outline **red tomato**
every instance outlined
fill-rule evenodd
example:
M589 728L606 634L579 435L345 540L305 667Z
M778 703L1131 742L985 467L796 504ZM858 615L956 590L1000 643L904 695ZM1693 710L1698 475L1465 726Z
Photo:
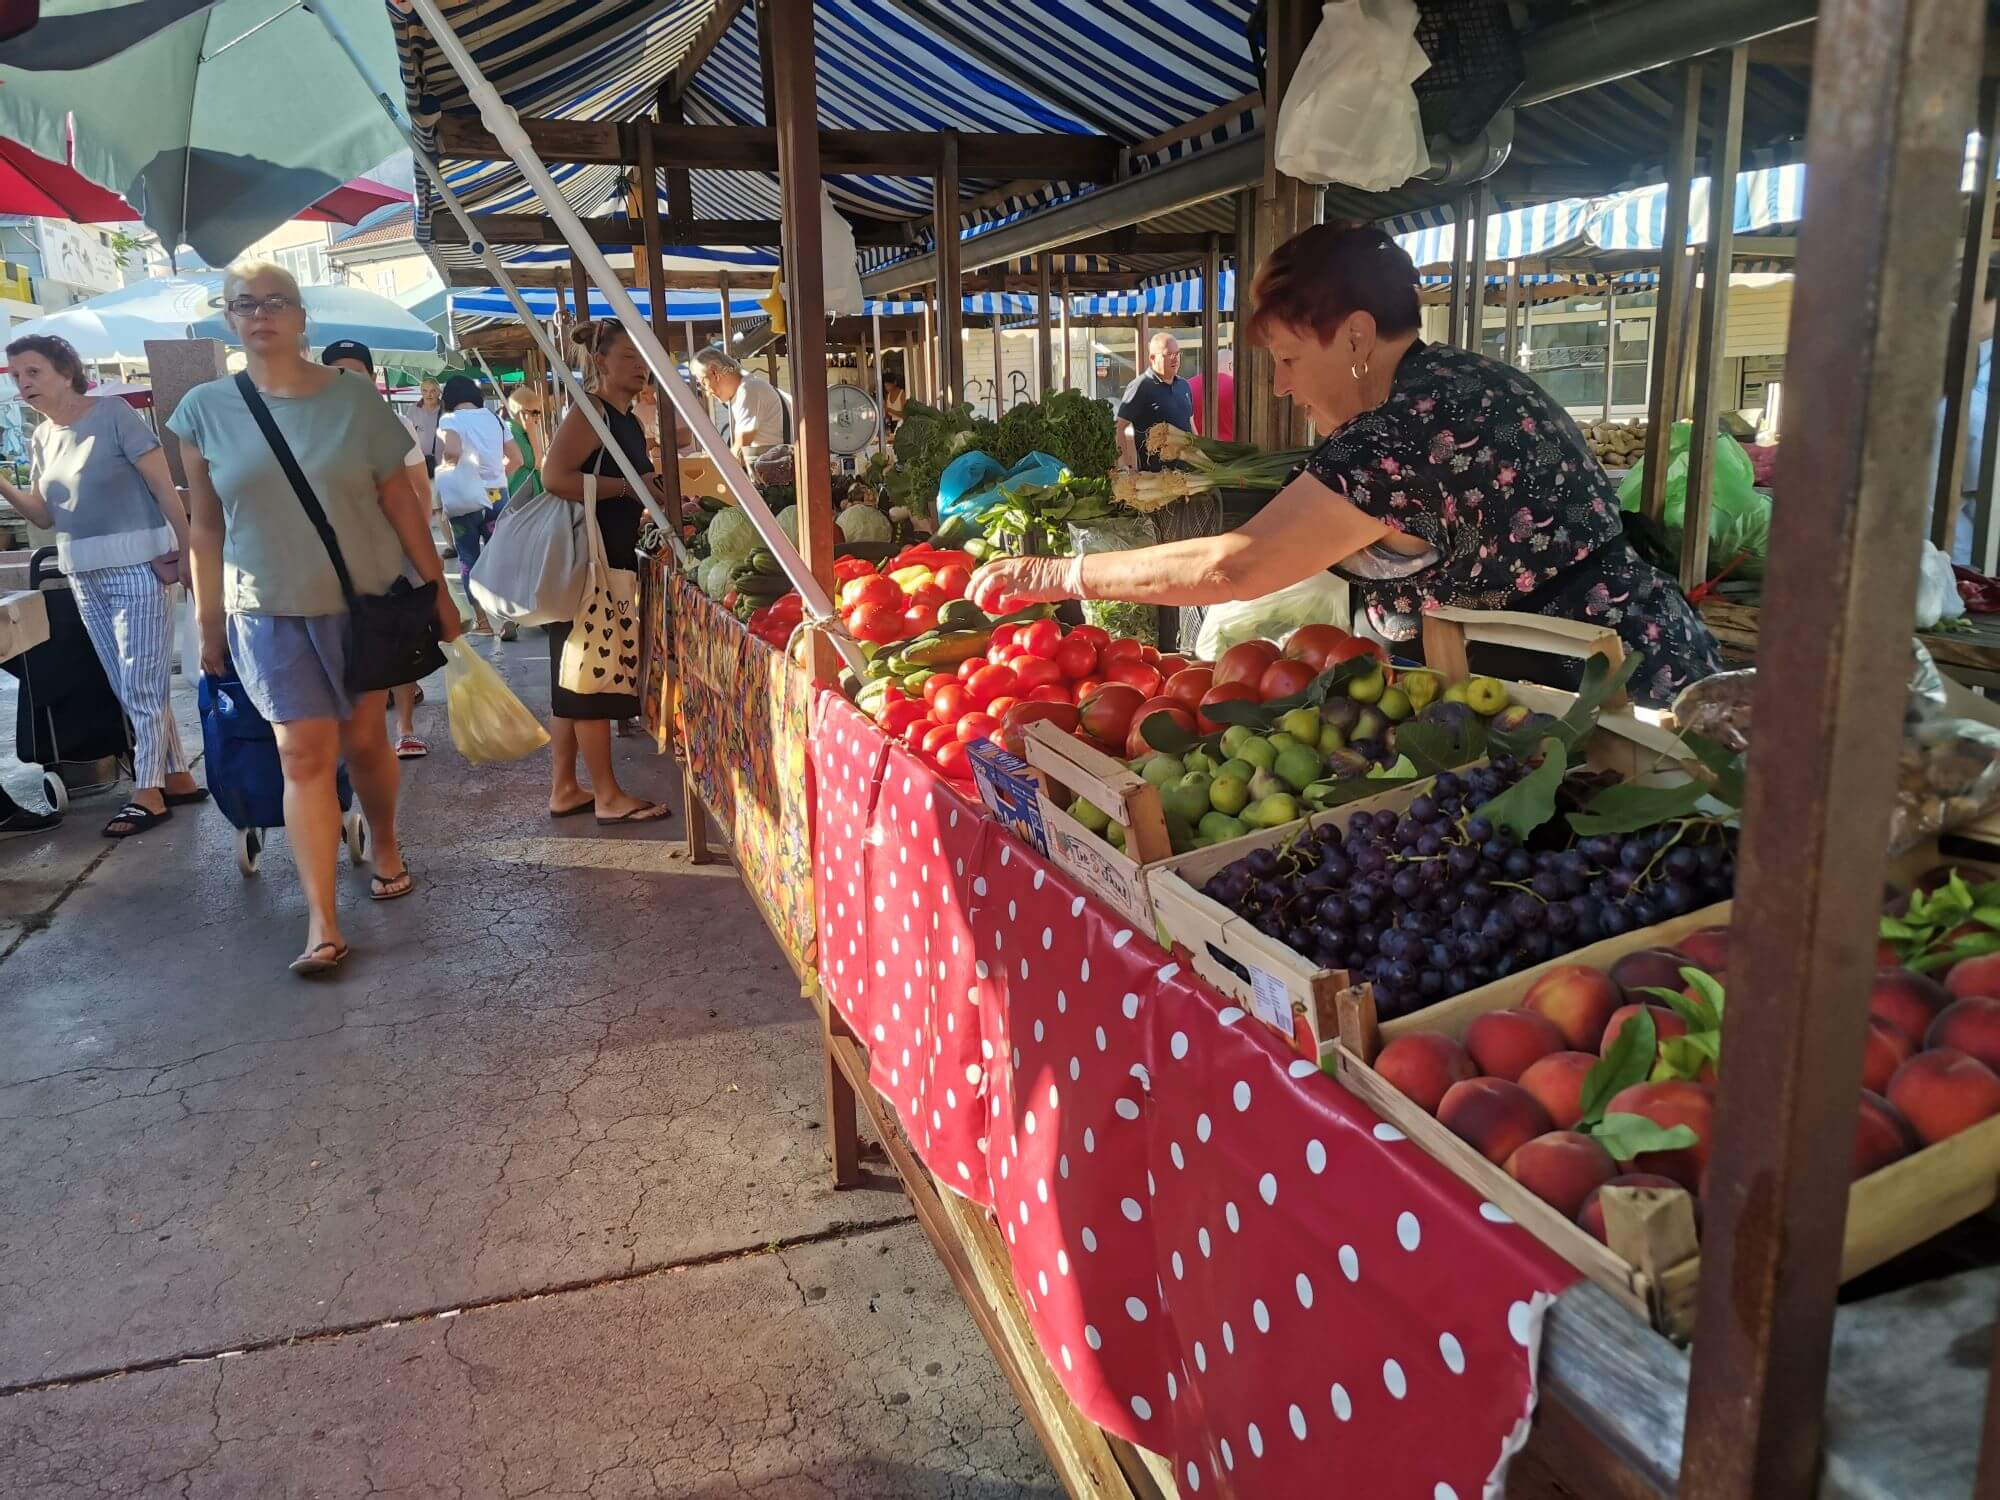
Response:
M1212 734L1220 732L1229 726L1209 718L1206 710L1212 705L1227 701L1245 701L1256 703L1261 701L1256 687L1250 683L1236 682L1215 685L1202 699L1197 712L1197 728L1201 734Z
M1217 686L1238 683L1256 684L1271 664L1279 658L1278 648L1267 640L1249 640L1232 647L1219 659L1214 670L1214 681Z
M1108 666L1111 662L1128 659L1143 660L1144 644L1132 638L1118 638L1100 646L1100 660Z
M1306 661L1281 658L1268 667L1257 682L1259 694L1265 700L1288 697L1304 691L1318 674Z
M1015 696L1010 694L996 697L985 705L985 711L997 718L1003 718L1006 713L1019 704L1021 700Z
M885 708L881 722L886 732L896 736L909 725L928 716L927 705L906 699L889 703Z
M1018 684L1015 674L1009 667L988 665L965 679L968 690L975 702L982 706L1001 696L1014 694Z
M937 624L937 609L933 604L913 603L903 612L902 619L905 638L921 634L935 628Z
M1109 632L1101 627L1090 625L1085 625L1072 628L1065 639L1087 641L1096 649L1101 652L1111 639Z
M1157 666L1161 660L1161 655L1157 648L1151 644L1141 643L1140 652L1142 659L1148 663Z
M834 577L837 583L843 586L854 579L871 575L876 571L874 565L861 558L843 557L836 559L834 565Z
M990 665L1011 665L1020 657L1018 645L1009 645L988 648L987 659Z
M1020 704L1008 712L1003 722L1009 728L1036 721L1050 722L1066 733L1076 729L1080 721L1078 712L1073 705L1063 702L1028 701Z
M1157 696L1141 704L1134 714L1129 726L1125 749L1127 758L1132 759L1150 752L1153 748L1143 735L1143 726L1150 719L1164 715L1191 733L1195 728L1195 714L1177 700Z
M897 606L864 602L850 610L847 619L847 629L857 640L875 643L893 642L904 638L905 628L899 593Z
M1106 679L1093 675L1078 679L1070 684L1073 702L1080 704L1093 693L1105 685Z
M841 603L846 607L862 604L895 605L900 610L903 604L903 592L894 580L872 572L865 576L858 576L842 588Z
M1033 656L1045 659L1053 658L1062 640L1061 626L1053 619L1032 621L1023 627L1019 639L1023 650Z
M1056 662L1037 655L1024 654L1014 658L1010 665L1015 674L1020 690L1027 693L1038 687L1054 685L1064 680L1062 672Z
M1188 667L1176 672L1169 677L1165 686L1166 695L1183 703L1192 709L1198 707L1213 685L1213 671L1207 667Z
M1098 650L1092 643L1078 638L1075 632L1059 644L1052 658L1064 677L1074 679L1091 675L1098 667Z
M1067 684L1050 684L1033 688L1028 694L1026 701L1074 706Z
M999 648L1014 645L1023 627L1018 624L1004 624L994 628L991 633L990 647Z
M977 672L991 664L987 656L974 656L960 663L953 674L962 682L968 681Z
M1079 703L1081 727L1095 739L1108 745L1121 745L1127 737L1133 715L1144 701L1146 696L1133 687L1122 683L1109 682Z
M926 605L934 610L939 608L953 597L933 583L921 584L907 595L908 603Z
M1157 696L1163 691L1164 684L1158 668L1141 660L1120 658L1106 663L1105 674L1107 681L1125 684L1136 689L1146 698Z
M941 674L928 678L923 685L921 696L926 704L933 703L939 690L956 680L948 674Z
M959 718L953 726L959 743L968 744L977 739L990 738L998 729L1000 720L993 715L985 712L970 712Z
M1164 679L1170 679L1177 673L1186 669L1191 663L1187 657L1177 654L1163 654L1155 664L1159 667Z
M1378 642L1358 637L1351 637L1333 648L1328 654L1326 664L1330 666L1366 654L1372 655L1379 661L1387 664L1387 654Z
M912 749L920 749L924 738L932 731L939 727L938 721L931 717L925 716L912 721L903 728L898 737Z
M1336 660L1332 654L1351 638L1347 632L1332 624L1316 623L1301 627L1287 640L1284 650L1286 656L1306 662L1317 671L1323 671Z
M941 745L956 743L956 726L951 724L943 724L927 732L923 738L920 748L922 753L927 756L934 756Z
M931 715L941 724L952 724L972 708L973 702L964 685L953 683L943 687L931 702Z
M954 563L938 568L934 575L934 582L947 598L955 599L963 597L970 580L970 568Z
M966 748L962 743L952 742L940 746L934 758L938 768L947 778L960 783L968 783L973 779Z

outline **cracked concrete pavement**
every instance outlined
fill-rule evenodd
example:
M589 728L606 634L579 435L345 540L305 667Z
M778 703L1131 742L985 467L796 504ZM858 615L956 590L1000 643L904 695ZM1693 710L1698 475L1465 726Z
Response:
M96 833L116 799L84 801L56 834L0 848L0 1495L933 1496L982 1500L1060 1494L1020 1410L887 1174L849 1193L829 1188L823 1149L817 1025L734 873L686 865L677 833L546 819L546 753L508 767L470 767L450 747L438 678L418 722L434 753L405 767L404 843L420 884L413 899L371 905L361 873L343 871L343 921L356 952L334 982L306 985L283 971L303 936L303 906L280 834L255 879L236 872L231 830L213 808L185 809L156 833L110 847ZM531 631L516 646L481 645L538 712L546 702L546 647ZM672 765L632 738L616 751L628 786L666 797ZM36 780L9 763L4 780L26 801Z

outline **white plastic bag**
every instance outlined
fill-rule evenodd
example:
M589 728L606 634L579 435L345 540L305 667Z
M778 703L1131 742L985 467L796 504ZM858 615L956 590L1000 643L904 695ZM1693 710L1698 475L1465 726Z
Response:
M859 316L864 310L864 298L852 228L836 210L828 190L822 184L821 195L823 283L824 311L826 316Z
M1915 628L1920 631L1931 629L1942 620L1963 617L1966 612L1964 603L1958 592L1950 555L1927 540L1923 543L1916 601Z
M1309 183L1343 183L1369 192L1397 189L1431 165L1413 83L1431 64L1414 35L1419 15L1413 0L1327 0L1319 26L1303 54L1279 110L1275 151L1277 170Z
M474 765L516 760L534 752L550 741L542 725L486 661L477 655L462 636L446 645L446 694L450 734L457 749Z
M583 533L583 507L545 491L507 505L471 572L468 591L481 608L521 625L545 625L572 620L577 611L587 580L588 562ZM596 477L587 475L586 491L594 496Z
M1351 612L1348 584L1328 572L1317 572L1299 582L1259 598L1216 605L1206 610L1196 644L1196 654L1202 661L1217 661L1224 652L1245 640L1266 639L1281 644L1293 632L1307 624L1324 623L1349 628Z

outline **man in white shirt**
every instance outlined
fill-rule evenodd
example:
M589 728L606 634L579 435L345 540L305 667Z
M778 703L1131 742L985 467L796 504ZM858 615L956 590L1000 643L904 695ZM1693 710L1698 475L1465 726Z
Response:
M763 377L746 371L737 360L716 346L699 351L690 361L701 389L712 399L728 403L731 416L730 445L740 459L749 450L775 447L791 440L789 410L780 392Z

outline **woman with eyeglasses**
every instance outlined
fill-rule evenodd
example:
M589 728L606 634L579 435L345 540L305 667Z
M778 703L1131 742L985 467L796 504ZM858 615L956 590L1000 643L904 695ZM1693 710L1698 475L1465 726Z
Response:
M0 478L0 495L33 524L56 530L59 564L68 575L86 631L134 731L133 795L102 829L109 839L145 833L171 816L174 807L206 798L190 772L171 709L172 586L180 581L187 542L187 516L157 437L135 411L119 398L89 396L81 359L67 340L29 335L7 345L8 369L24 400L45 418L31 436L31 482L25 491Z
M336 866L341 834L335 770L344 757L368 822L372 843L371 898L389 901L409 894L414 884L396 837L398 764L387 737L384 691L353 693L346 686L347 606L329 551L237 382L225 378L191 390L167 424L181 439L192 504L190 556L204 671L219 675L233 665L250 699L274 728L284 777L285 824L309 910L305 947L289 967L302 976L328 973L348 955L336 905ZM325 515L358 595L381 594L406 573L438 585L438 620L445 642L461 634L423 506L404 471L410 436L370 385L308 359L303 301L293 276L269 262L244 262L230 270L223 283L227 321L246 351L248 376Z

